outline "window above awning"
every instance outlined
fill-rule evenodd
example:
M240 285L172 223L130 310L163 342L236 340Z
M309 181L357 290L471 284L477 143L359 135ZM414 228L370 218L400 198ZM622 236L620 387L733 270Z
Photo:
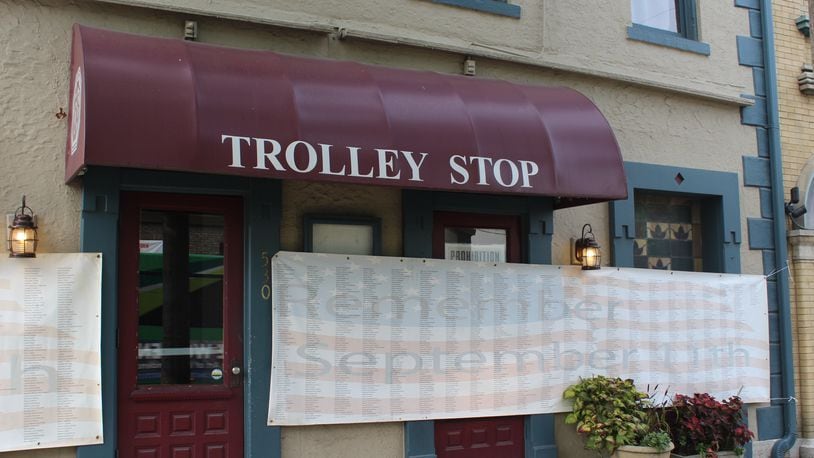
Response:
M590 100L570 88L521 85L494 80L282 55L273 52L226 48L173 39L153 38L74 26L70 128L66 154L66 180L71 180L91 165L379 185L437 190L553 196L560 207L627 198L627 188L620 150L607 120Z

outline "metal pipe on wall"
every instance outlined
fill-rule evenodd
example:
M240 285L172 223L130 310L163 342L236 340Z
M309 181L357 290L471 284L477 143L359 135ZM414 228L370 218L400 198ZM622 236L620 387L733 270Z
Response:
M792 338L792 334L788 269L782 269L787 258L786 231L784 205L785 194L782 173L782 155L780 139L777 83L772 9L771 0L761 0L761 23L763 31L763 44L767 110L767 128L769 140L774 224L775 268L777 272L777 285L781 360L782 388L782 396L789 400L783 408L784 435L773 445L771 455L776 458L781 458L793 447L797 437L797 428L795 395Z

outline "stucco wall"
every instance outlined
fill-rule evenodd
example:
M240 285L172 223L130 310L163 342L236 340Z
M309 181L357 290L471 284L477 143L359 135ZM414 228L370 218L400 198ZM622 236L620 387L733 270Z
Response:
M341 41L335 36L248 23L91 2L0 0L0 139L0 210L13 211L23 192L40 216L42 251L77 251L81 184L63 185L63 158L67 121L53 116L62 107L68 108L68 74L71 25L75 22L138 34L181 37L184 18L199 20L200 41L235 46L447 72L459 72L463 54L352 39ZM510 46L530 56L536 62L567 62L585 69L600 68L621 74L642 73L655 84L680 80L685 87L727 95L751 92L751 72L736 65L734 34L748 34L745 13L726 2L701 2L701 38L711 43L713 55L708 58L626 40L628 2L620 0L571 8L572 1L519 2L525 15L519 21L433 4L423 0L408 0L394 15L388 2L292 2L224 0L216 3L188 0L174 0L170 5L214 11L215 7L260 18L295 18L323 25L354 23L393 37L410 32L419 17L423 21L414 32L429 40L466 42L472 48L472 41ZM741 155L755 153L754 129L741 126L738 105L634 84L492 59L478 59L479 77L499 78L526 83L570 86L588 95L604 112L617 135L625 160L741 172ZM285 250L301 250L301 223L304 213L349 213L382 217L385 255L401 255L401 223L400 192L390 189L287 181L284 185L282 241ZM400 423L283 429L283 456L402 456L404 431ZM577 235L583 223L591 222L602 246L610 248L607 203L555 212L554 263L568 264L568 239ZM746 240L746 218L760 215L756 189L741 189L742 234ZM749 251L744 240L741 263L745 273L762 273L760 253ZM6 457L65 458L74 454L72 449L2 454ZM576 438L570 428L557 429L563 444L560 454L571 453ZM572 42L557 37L572 36Z
M303 251L302 233L303 219L305 215L322 215L377 217L381 219L382 231L382 255L387 256L402 256L402 237L401 190L394 188L374 188L367 186L297 181L283 181L283 201L281 231L281 245L283 250L292 251Z
M309 214L349 216L369 216L381 218L382 226L382 253L386 256L398 256L402 255L401 220L401 191L393 188L374 188L362 186L294 181L285 181L283 185L283 202L281 232L281 245L284 250L301 251L303 246L302 235L303 216ZM339 458L372 457L402 457L404 444L402 423L293 427L282 427L282 453L284 457L330 456Z
M747 30L747 11L733 7L732 2L703 1L699 3L699 38L710 45L711 56L704 56L627 39L626 27L631 23L630 0L591 2L514 0L522 9L521 18L517 19L434 3L429 0L404 0L397 2L336 1L309 0L294 2L279 0L223 0L215 3L205 0L107 0L113 2L195 13L206 12L244 20L287 25L327 32L334 28L342 28L351 41L360 38L401 43L407 42L474 55L489 56L621 79L647 85L732 98L737 98L751 87L751 72L737 66L737 56L732 37Z

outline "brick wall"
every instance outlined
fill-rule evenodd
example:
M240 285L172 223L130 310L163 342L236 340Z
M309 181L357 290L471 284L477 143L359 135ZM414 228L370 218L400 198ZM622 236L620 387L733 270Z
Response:
M811 41L796 28L795 19L808 11L808 2L804 0L773 0L775 39L777 50L777 68L782 152L784 165L783 169L784 181L786 190L796 185L800 171L814 152L814 131L811 127L811 120L814 113L814 96L806 96L799 91L797 80L803 63L812 63Z
M808 11L808 0L773 0L777 69L780 125L784 184L785 192L796 185L801 171L814 152L814 130L811 126L811 120L814 113L814 96L806 96L799 91L797 80L803 64L812 62L811 41L796 28L795 19ZM803 438L814 438L814 376L814 364L808 363L814 355L814 290L811 286L814 279L814 262L809 259L800 259L793 248L789 250L791 265L791 291L795 368L795 389L800 402L798 409L799 430ZM798 239L797 243L812 243Z

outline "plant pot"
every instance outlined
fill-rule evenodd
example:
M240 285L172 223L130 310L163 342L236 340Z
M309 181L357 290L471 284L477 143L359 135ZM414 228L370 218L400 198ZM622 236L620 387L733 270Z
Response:
M670 451L675 447L671 444L667 450L662 451L658 451L658 449L651 447L626 445L617 448L613 455L614 458L669 458L671 455Z
M738 457L734 451L720 451L716 453L719 458L730 457ZM671 458L703 458L701 454L687 455L683 455L672 453L670 455Z

